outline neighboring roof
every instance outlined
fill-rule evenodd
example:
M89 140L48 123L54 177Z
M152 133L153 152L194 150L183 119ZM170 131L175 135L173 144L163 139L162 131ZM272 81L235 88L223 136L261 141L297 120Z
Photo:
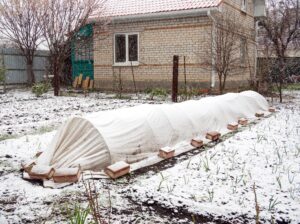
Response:
M104 7L104 13L102 13L100 17L117 17L137 15L146 14L150 14L166 12L173 12L186 10L201 9L209 8L218 6L222 0L107 0ZM92 17L98 17L96 15Z

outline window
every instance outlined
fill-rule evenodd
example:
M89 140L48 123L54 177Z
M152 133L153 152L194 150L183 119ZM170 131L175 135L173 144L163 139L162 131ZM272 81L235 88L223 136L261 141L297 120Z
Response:
M244 12L246 12L247 8L247 0L241 0L241 10Z
M122 33L118 34L115 34L114 39L114 65L127 66L134 65L138 65L139 53L139 35L136 33Z
M246 47L247 41L246 43L246 38L242 37L241 40L240 53L240 57L241 63L243 66L246 62L247 46Z

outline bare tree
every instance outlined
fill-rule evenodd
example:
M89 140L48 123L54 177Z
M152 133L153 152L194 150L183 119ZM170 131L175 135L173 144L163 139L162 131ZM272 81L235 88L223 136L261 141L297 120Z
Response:
M269 0L268 3L266 13L268 15L260 20L260 25L264 28L265 32L265 36L268 40L269 45L272 50L271 55L276 56L276 67L272 66L273 72L270 72L271 76L271 80L275 83L279 93L280 101L282 103L282 88L284 84L288 77L287 71L288 65L287 60L287 52L289 48L295 47L299 44L300 36L300 5L299 0L287 0L283 1L273 0Z
M50 51L50 57L51 69L53 73L54 77L53 83L54 85L54 95L57 96L59 95L60 85L60 78L64 65L64 63L69 56L71 52L71 44L76 33L83 27L87 24L88 19L93 13L97 13L97 15L100 15L104 4L104 0L44 0L44 7L45 15L42 22L43 34Z
M247 46L246 48L247 41L246 36L244 39L244 29L235 18L225 13L226 14L217 14L212 17L214 22L212 28L212 42L211 51L206 53L211 57L207 57L209 60L206 61L207 64L211 65L212 69L217 73L219 81L219 90L222 94L226 86L226 82L229 75L235 72L235 70L240 69L241 64L246 64L246 54ZM243 47L240 45L243 44Z
M5 39L15 44L20 50L24 56L26 61L27 68L28 84L31 85L35 82L35 78L33 70L33 62L35 53L38 47L42 42L41 35L42 37L42 31L39 18L41 18L41 2L34 0L0 0L0 29L1 31L0 36Z

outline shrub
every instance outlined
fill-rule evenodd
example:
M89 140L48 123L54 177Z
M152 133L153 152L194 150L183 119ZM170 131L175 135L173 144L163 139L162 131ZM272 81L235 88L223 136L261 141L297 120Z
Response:
M162 88L155 88L150 91L148 91L150 95L151 100L153 100L153 99L155 96L160 97L166 98L168 94L167 90Z
M44 83L40 83L34 84L32 88L32 92L38 97L49 91L50 85L50 84L46 82Z
M1 68L0 69L0 83L4 82L5 80L5 70Z
M5 82L5 72L6 72L5 68L0 66L0 83Z

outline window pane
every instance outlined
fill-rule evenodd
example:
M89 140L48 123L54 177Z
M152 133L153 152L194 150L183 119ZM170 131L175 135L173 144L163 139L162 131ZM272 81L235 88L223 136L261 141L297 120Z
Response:
M129 34L128 39L129 45L128 43L129 51L129 61L138 61L138 35L134 34L136 35L130 35Z
M115 38L115 58L116 62L126 62L126 36L124 35L116 35Z

